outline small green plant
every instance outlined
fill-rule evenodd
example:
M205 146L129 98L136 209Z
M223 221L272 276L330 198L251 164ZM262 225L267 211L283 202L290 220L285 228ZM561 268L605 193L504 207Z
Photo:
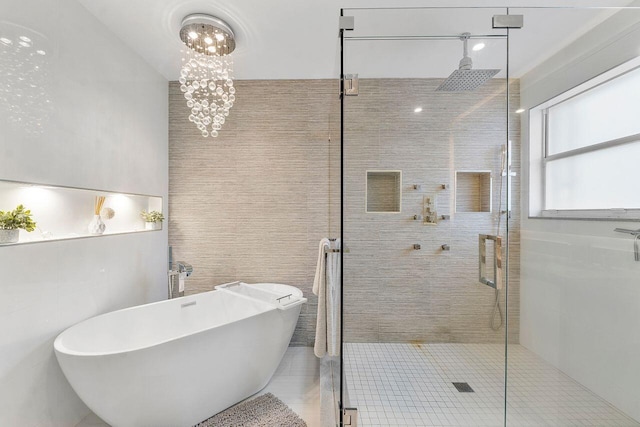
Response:
M160 222L164 220L163 214L161 212L157 211L146 212L144 209L141 213L141 215L142 219L146 222Z
M0 229L8 230L19 229L23 229L29 232L35 231L36 223L32 219L30 210L26 210L22 204L20 204L12 211L0 211Z

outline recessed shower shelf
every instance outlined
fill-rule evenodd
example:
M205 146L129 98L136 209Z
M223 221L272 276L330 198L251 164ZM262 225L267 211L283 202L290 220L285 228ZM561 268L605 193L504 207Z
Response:
M492 182L491 171L481 171L456 171L455 180L455 213L482 212L492 212Z
M366 213L401 213L402 188L402 172L398 170L367 170L366 175Z
M19 230L19 240L14 243L0 244L1 247L65 240L80 239L163 230L160 222L159 228L149 229L139 214L142 210L162 212L163 199L159 196L126 193L23 182L0 180L0 211L11 211L21 204L30 211L36 224L35 230L30 232ZM104 204L101 210L101 218L106 226L103 234L90 234L88 226L94 217L94 200L100 196L104 196Z

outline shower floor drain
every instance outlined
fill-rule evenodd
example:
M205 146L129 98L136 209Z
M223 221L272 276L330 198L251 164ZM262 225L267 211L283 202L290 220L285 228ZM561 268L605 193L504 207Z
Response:
M454 382L452 383L459 392L474 392L474 391L467 382Z

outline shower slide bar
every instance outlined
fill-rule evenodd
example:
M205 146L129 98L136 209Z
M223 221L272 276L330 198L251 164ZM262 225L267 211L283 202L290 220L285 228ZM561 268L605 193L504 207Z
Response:
M614 231L617 232L628 234L634 236L634 257L635 261L640 261L640 246L639 242L640 238L640 229L636 230L627 229L619 228L615 228Z
M479 282L495 289L499 288L502 275L502 237L497 235L493 235L479 234ZM493 271L493 280L487 278L486 255L486 243L488 239L494 242Z

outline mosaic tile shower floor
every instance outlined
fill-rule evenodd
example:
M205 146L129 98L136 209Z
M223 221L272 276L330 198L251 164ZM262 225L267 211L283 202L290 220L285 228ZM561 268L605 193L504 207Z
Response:
M502 426L504 413L504 346L493 344L403 344L379 343L346 343L345 348L345 372L349 406L358 408L359 425L366 427L373 426ZM637 422L521 345L509 345L508 426L640 426ZM454 388L453 382L467 382L475 392L460 393Z

